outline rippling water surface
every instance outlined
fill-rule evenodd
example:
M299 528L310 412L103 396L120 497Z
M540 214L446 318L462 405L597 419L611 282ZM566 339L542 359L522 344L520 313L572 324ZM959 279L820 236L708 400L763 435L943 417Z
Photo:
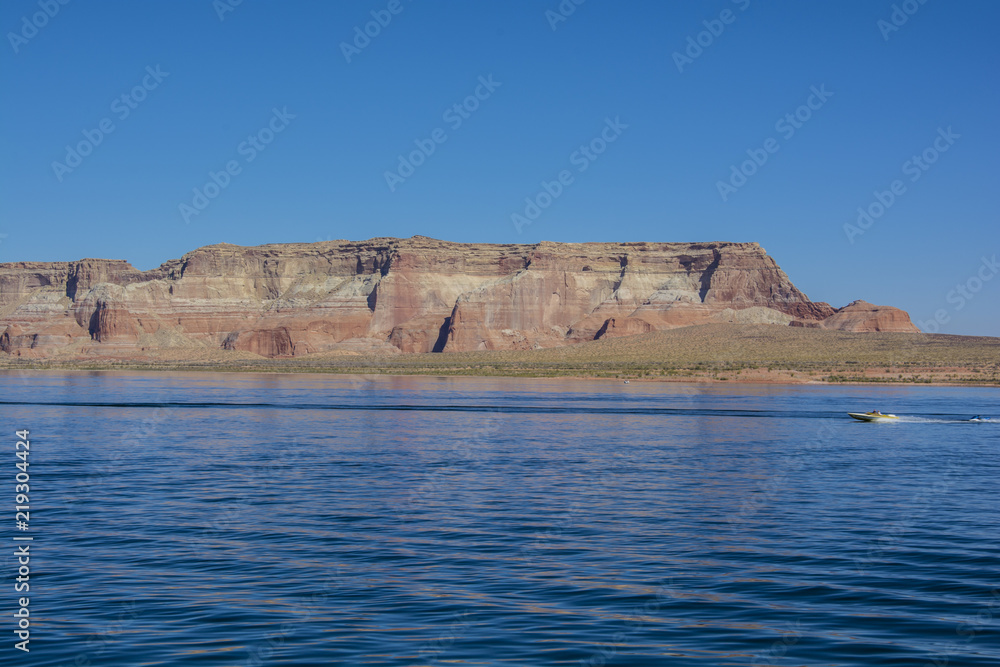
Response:
M570 380L105 373L7 374L0 388L0 420L7 434L7 520L2 609L16 609L13 510L15 429L31 429L31 654L16 652L9 613L0 663L34 665L949 665L1000 665L1000 424L960 422L976 413L1000 416L1000 394L992 389L732 386ZM844 413L877 408L907 417L894 425L854 422Z

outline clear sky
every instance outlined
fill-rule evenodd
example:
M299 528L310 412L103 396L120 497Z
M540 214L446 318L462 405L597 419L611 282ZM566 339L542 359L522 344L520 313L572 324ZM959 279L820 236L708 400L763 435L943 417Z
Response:
M809 297L840 307L857 298L905 308L919 324L940 315L942 332L1000 336L1000 279L991 258L1000 253L998 226L1000 2L911 0L629 2L604 0L374 1L155 0L5 0L0 6L0 91L0 261L122 258L145 270L202 245L223 242L245 245L419 235L464 242L527 243L540 241L758 241ZM858 226L859 206L873 215Z

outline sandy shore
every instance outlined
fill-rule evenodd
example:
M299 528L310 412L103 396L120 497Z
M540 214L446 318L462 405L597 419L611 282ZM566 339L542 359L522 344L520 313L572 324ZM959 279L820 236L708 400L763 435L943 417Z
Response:
M854 333L765 325L719 325L689 327L549 349L428 354L365 355L347 351L305 356L269 359L246 353L210 349L122 350L101 357L35 359L23 357L0 357L0 369L60 369L93 370L110 369L239 372L281 372L404 375L450 375L611 378L647 381L791 384L823 383L908 384L1000 386L1000 338L888 333Z

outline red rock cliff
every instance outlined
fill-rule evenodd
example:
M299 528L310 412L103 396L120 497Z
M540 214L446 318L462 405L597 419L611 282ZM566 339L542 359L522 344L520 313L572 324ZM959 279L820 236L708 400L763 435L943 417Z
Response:
M612 336L711 322L754 322L867 331L916 331L904 311L857 302L840 311L808 299L757 243L542 243L527 245L458 244L417 237L242 247L224 244L199 249L150 271L140 272L124 261L87 259L76 262L0 264L0 350L17 355L92 354L108 347L154 350L163 346L224 348L271 356L299 355L338 349L420 352L549 347Z

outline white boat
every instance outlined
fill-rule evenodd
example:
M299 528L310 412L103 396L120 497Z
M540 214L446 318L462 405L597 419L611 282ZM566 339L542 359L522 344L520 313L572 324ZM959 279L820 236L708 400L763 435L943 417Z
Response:
M890 421L898 420L899 419L896 415L890 414L886 414L879 412L868 412L864 413L846 413L851 417L858 420L871 422Z

